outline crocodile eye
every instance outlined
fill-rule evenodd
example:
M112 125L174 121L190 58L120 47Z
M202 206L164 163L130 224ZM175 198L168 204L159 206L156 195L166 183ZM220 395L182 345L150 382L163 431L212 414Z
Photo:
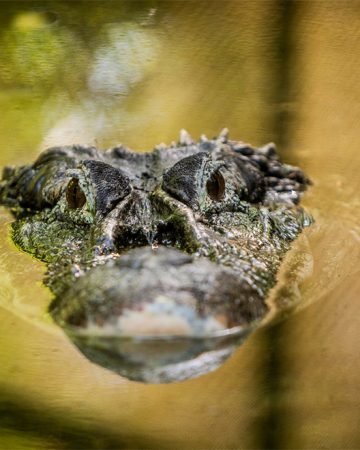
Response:
M219 172L221 171L215 171L211 176L207 182L206 185L207 192L210 198L215 201L219 201L223 199L225 195L225 181L223 175Z
M83 207L86 202L86 197L84 193L81 188L80 188L78 179L74 178L72 178L68 184L66 191L66 197L68 204L68 206L72 209L78 209Z

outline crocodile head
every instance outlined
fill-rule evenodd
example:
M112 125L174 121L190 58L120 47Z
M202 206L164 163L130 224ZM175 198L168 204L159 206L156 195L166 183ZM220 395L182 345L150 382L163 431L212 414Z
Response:
M300 169L280 162L273 144L258 148L229 139L226 129L215 139L209 140L204 136L196 143L182 129L179 142L168 147L162 144L149 153L134 153L122 145L103 152L93 147L75 146L55 147L43 152L33 165L5 168L0 186L0 202L11 207L16 219L13 225L13 238L20 247L48 264L46 283L56 296L50 307L51 315L66 331L76 344L90 359L131 378L147 381L169 381L187 378L212 369L220 364L267 312L266 295L276 280L276 274L283 256L296 236L312 219L297 205L309 181Z

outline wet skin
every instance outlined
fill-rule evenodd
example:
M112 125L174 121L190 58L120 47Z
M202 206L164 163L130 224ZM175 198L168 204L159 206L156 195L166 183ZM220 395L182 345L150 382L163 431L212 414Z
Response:
M197 143L182 129L179 142L168 147L162 144L149 153L135 153L121 145L103 152L93 147L69 146L48 149L31 165L5 168L0 186L0 202L10 207L16 219L13 225L13 239L20 247L48 264L48 271L45 282L56 296L50 307L51 315L68 333L76 344L90 359L131 378L148 381L168 381L187 378L216 367L220 360L213 364L208 362L200 372L178 366L174 373L154 374L159 367L174 365L215 349L221 352L232 330L248 330L268 313L266 297L270 288L274 286L279 265L291 243L311 219L298 204L309 181L300 169L280 162L273 144L258 148L229 139L226 129L214 140L203 136ZM141 347L133 343L142 341Z

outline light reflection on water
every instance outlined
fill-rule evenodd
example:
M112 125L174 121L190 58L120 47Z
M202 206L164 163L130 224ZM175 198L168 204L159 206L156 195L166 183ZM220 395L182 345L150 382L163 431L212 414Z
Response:
M149 386L133 383L89 363L48 320L45 311L51 295L41 284L45 267L14 247L7 236L8 213L1 209L0 270L1 327L0 380L2 387L0 409L4 431L0 433L0 446L7 448L264 448L359 447L358 419L359 351L359 187L358 125L360 121L360 91L358 87L359 11L357 2L250 2L154 1L136 2L1 2L0 65L0 165L30 162L44 146L66 143L95 143L104 148L121 142L137 149L151 149L155 144L176 140L179 128L186 127L195 137L203 133L213 135L226 125L235 137L260 145L268 140L281 143L281 156L305 169L315 183L304 199L317 224L303 234L286 262L273 301L286 303L292 295L308 306L280 324L257 331L222 369L199 379L168 386ZM294 266L303 271L294 277Z

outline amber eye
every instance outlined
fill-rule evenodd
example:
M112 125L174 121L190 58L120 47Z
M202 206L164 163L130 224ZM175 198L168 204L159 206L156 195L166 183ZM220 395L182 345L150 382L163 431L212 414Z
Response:
M72 209L78 209L83 207L86 202L86 197L84 193L81 188L80 188L78 179L74 178L72 178L69 183L67 187L66 193L66 197L68 204L68 206Z
M219 201L223 199L225 194L225 181L223 176L219 171L215 171L211 176L207 182L206 185L207 192L210 198L215 201Z

